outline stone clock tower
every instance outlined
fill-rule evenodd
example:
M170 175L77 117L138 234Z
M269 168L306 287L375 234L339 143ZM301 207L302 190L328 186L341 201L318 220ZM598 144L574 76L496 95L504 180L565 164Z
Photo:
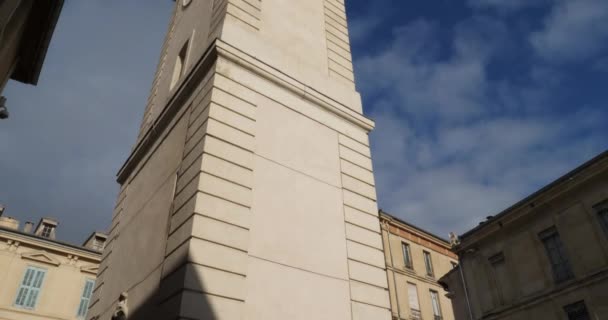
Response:
M178 0L174 10L136 145L117 176L121 187L88 319L323 320L387 320L391 318L368 136L374 124L362 114L361 99L355 88L344 0Z

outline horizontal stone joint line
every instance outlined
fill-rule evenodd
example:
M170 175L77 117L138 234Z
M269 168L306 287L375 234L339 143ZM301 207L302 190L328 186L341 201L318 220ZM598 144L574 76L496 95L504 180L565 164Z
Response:
M231 1L231 2L228 3L228 5L234 7L238 10L249 16L258 21L260 21L260 17L253 14L235 3ZM252 6L258 13L262 12L260 10Z
M245 100L245 99L230 92L220 87L215 83L214 84L213 88L223 92L233 97L250 105L255 108L257 108L257 105L249 101ZM240 86L245 88L253 93L257 93L257 92L238 82L221 73L220 71L215 71L217 75L218 74L229 81L234 83ZM218 103L212 97L211 101Z
M354 190L351 189L343 186L342 189L352 193L356 195L364 198L368 200L370 200L376 202L376 200L360 193L358 191Z
M348 257L348 261L349 260L360 263L366 265L370 267L373 267L377 269L382 270L385 272L386 272L386 268L382 268L377 266L377 265L370 264L369 262L365 262L351 257Z
M353 72L352 67L344 66L341 62L337 61L331 57L328 57L328 61L329 60L344 68L347 72L351 72L351 73ZM330 67L331 69L331 66Z
M346 8L341 8L337 6L334 2L330 1L325 1L324 3L329 5L329 6L334 8L340 12L345 15L346 14L345 9Z
M246 231L250 231L250 229L242 226L237 225L233 223L227 222L223 220L207 215L209 214L193 211L190 215L186 217L184 221L177 225L173 231L169 233L169 237L172 235L184 225L192 218L196 215L204 217L208 219L223 223Z
M346 60L352 64L352 58L350 52L346 52L348 55L348 57L346 57L341 53L338 52L332 48L328 47L328 51L333 53L340 57L341 57Z
M213 104L218 106L233 113L243 117L254 122L257 122L257 120L247 115L245 115L221 103L215 101L211 101L210 104Z
M351 297L351 301L358 303L363 304L374 307L379 308L390 311L390 308L385 307L381 306L380 306L366 302L360 301L355 299Z
M374 231L358 225L353 223L346 220L345 219L345 223L357 228L372 232L378 235L379 236L381 236L381 233L377 231Z
M165 254L165 260L172 254L178 250L185 244L191 240L194 239L199 240L210 243L230 249L241 252L242 253L247 253L247 250L245 250L233 247L229 245L223 244L218 242L192 235L190 235L185 239L181 242L177 244L175 248L169 252ZM209 266L207 265L201 264L201 265L205 266ZM193 261L187 260L188 262L192 262Z
M240 302L244 302L244 300L233 298L215 294L213 294L197 290L195 290L187 288L183 288L179 289L174 293L170 295L164 299L158 302L159 306L167 302L171 299L185 292L189 292L206 295L217 297L229 300L231 300ZM180 316L179 315L179 319L190 319L192 318L187 318ZM196 320L201 320L199 319L193 319Z
M228 16L230 16L234 18L238 21L248 26L257 31L259 31L259 27L253 25L247 22L229 11L227 11L226 14Z
M255 134L249 133L239 128L229 124L223 121L219 120L213 116L209 115L209 117L208 118L220 123L231 128L249 136L255 138Z
M326 21L325 28L326 33L330 34L350 44L350 37L347 32L345 27L338 25L332 23L328 21Z
M349 160L350 159L346 159L341 156L340 155L340 159L346 162L357 167L365 170L371 173L373 173L373 171L368 168L366 168ZM344 173L343 171L342 173Z
M253 190L252 187L249 187L241 184L220 176L215 173L212 173L207 170L203 168L201 169L201 173L203 173L211 176L222 180L230 183L241 187L249 190Z
M206 268L211 269L222 272L238 276L245 278L248 277L244 274L242 274L227 270L194 262L186 260L182 262L173 270L167 274L161 277L160 281L162 282L164 280L168 278L187 266L189 264Z
M368 212L364 211L362 211L362 210L345 203L344 202L344 206L357 211L363 213L364 213L375 218L378 218L378 216Z
M352 239L347 237L346 239L351 242L361 245L366 247L380 252L384 254L384 253L383 249L380 249L376 247L371 246L367 244L359 242L360 241L354 240Z
M294 168L292 168L276 161L266 157L255 152L255 156L273 163L289 170L305 176L314 180L320 182L324 184L338 189L342 189L342 187L340 186L334 185L328 182L315 177L311 175Z
M367 186L375 188L375 185L368 182L364 181L359 178L355 177L350 174L346 173L343 171L342 170L341 174L348 177L358 181L367 185ZM352 192L353 191L349 189L349 191L350 191ZM377 200L371 199L375 201Z
M366 285L370 286L387 291L388 293L388 288L386 287L379 286L375 284L369 283L358 279L352 278L350 278L350 281L355 282Z
M354 80L350 79L330 68L331 71L333 71L333 75L339 76L340 78L350 82L353 83L354 83Z
M301 271L323 277L341 281L348 281L351 279L337 277L313 271L298 267L296 267L286 264L270 260L253 255L249 254L249 257L251 257L259 260L278 265L286 267L292 269Z

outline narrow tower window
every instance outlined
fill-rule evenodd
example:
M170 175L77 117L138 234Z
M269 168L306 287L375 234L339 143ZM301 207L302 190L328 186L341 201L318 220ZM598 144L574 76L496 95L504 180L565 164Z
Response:
M182 77L184 73L186 65L189 46L189 39L183 46L178 55L175 64L171 82L170 86L170 90L172 90Z

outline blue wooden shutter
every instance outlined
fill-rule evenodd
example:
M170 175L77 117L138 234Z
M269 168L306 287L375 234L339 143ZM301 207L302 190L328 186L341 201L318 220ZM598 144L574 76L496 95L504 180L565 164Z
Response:
M84 287L81 299L78 310L77 315L80 318L85 318L87 313L88 308L94 287L94 283L95 283L93 280L87 279Z
M44 269L33 267L28 267L24 276L15 301L15 305L21 307L28 309L34 309L43 283L46 272L46 270Z

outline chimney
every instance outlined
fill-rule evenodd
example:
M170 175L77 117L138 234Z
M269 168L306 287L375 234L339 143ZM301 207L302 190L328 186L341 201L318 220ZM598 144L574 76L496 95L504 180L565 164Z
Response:
M32 233L34 227L34 223L29 221L27 221L24 226L23 231L25 233Z
M1 218L0 216L0 227L13 230L18 230L19 228L19 221L15 219L10 217L6 217L2 216Z

